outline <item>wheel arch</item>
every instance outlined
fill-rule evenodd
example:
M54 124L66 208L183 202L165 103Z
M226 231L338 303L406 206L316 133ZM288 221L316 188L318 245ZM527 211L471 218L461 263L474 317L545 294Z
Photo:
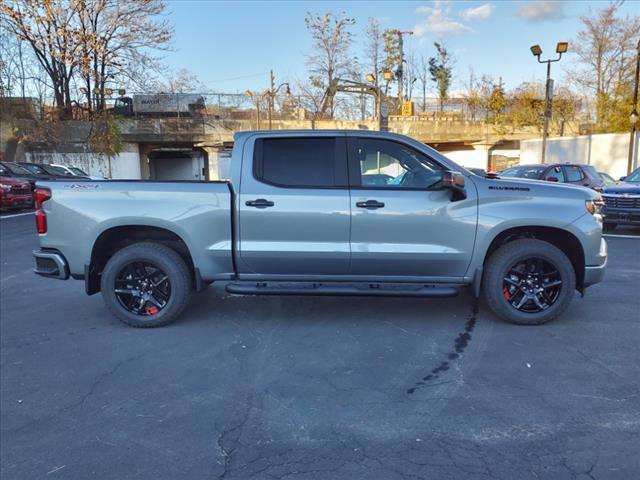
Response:
M517 226L502 231L495 236L489 246L485 254L482 264L484 266L493 253L503 245L512 241L525 238L536 239L550 243L560 249L570 260L576 276L576 287L578 291L583 292L585 264L585 256L583 247L580 241L574 234L567 230L558 227L538 226Z
M163 244L178 253L185 262L191 274L191 279L197 290L201 290L202 282L198 268L194 264L192 256L187 244L181 236L170 230L162 227L143 225L121 225L108 228L99 234L93 245L89 264L85 266L85 286L87 294L91 295L100 292L100 275L107 262L115 252L131 244L148 241Z

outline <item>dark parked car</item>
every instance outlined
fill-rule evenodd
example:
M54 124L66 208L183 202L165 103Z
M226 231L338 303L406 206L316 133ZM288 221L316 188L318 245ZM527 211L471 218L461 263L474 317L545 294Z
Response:
M633 172L616 183L605 186L602 196L605 203L602 212L604 223L604 228L608 230L612 230L618 225L633 225L640 226L640 167L633 171Z
M469 171L475 174L476 175L483 177L487 175L487 171L481 168L471 167L462 167Z
M598 173L606 185L612 184L616 182L616 180L615 179L605 172L598 172Z
M33 197L31 185L28 181L9 177L4 177L0 176L0 210L19 208L29 208L33 206Z
M17 163L13 162L0 162L0 176L26 180L31 184L32 189L35 189L35 182L41 180L49 180L53 177L46 175L36 174L32 173L21 166Z
M82 178L69 173L63 169L52 165L40 163L18 162L18 164L33 174L39 175L43 175L55 178L74 179Z
M580 164L568 164L543 164L514 166L505 170L500 173L500 177L512 177L534 179L554 182L567 183L588 187L601 192L605 183L593 166Z

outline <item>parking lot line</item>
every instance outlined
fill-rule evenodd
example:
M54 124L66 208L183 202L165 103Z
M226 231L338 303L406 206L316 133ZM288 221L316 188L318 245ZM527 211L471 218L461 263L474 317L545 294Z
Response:
M29 215L33 215L34 212L27 212L25 213L21 213L9 215L4 216L0 216L0 219L3 219L17 217Z

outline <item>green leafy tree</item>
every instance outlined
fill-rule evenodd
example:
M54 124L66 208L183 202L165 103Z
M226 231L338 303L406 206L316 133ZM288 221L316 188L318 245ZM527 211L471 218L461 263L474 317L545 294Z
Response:
M448 93L451 83L453 64L453 59L443 45L435 41L434 45L436 48L436 56L429 59L429 71L431 76L431 80L435 83L438 92L439 104L439 111L442 112L443 110L444 103L448 96Z

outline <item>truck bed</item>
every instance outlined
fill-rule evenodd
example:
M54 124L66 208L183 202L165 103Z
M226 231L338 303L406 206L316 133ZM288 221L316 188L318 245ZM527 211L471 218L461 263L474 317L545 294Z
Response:
M91 258L93 247L102 235L126 234L128 226L165 230L177 236L185 243L202 278L208 280L231 278L233 274L232 249L232 192L229 182L159 181L125 180L121 181L39 181L37 187L45 187L51 190L51 199L43 203L49 230L41 236L41 247L58 250L67 260L71 276L78 277L84 276L87 259Z

